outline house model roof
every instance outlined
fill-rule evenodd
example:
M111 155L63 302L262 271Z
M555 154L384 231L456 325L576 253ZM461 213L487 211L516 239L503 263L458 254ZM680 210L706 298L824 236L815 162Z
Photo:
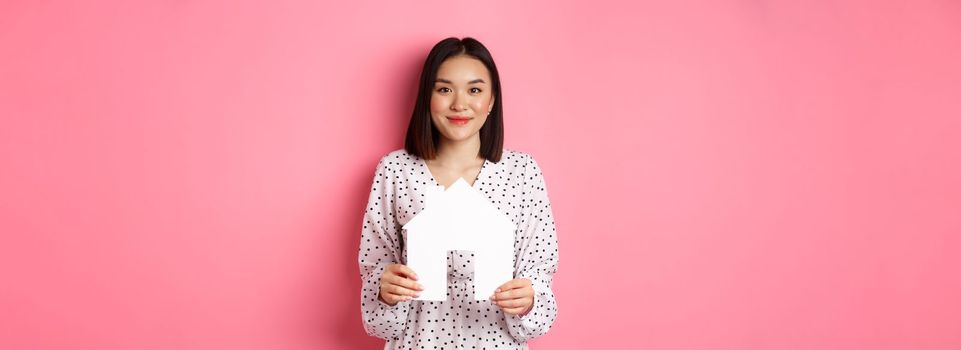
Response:
M403 227L409 231L425 225L434 225L438 216L453 217L465 220L467 222L486 220L496 221L494 224L514 226L512 222L502 213L482 194L467 183L463 178L459 178L445 191L442 186L427 187L425 208L413 218L406 223ZM429 222L425 224L421 222Z

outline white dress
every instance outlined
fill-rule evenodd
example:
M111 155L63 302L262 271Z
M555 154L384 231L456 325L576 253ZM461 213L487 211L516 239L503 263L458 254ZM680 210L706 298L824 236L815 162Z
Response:
M526 153L505 149L500 162L485 161L473 186L483 194L516 225L514 278L530 278L535 292L533 309L523 317L506 314L490 301L473 301L472 253L468 251L451 251L448 256L448 299L444 301L402 301L391 307L378 299L380 277L386 265L406 262L406 230L400 228L424 208L425 186L438 186L423 159L401 150L392 151L381 159L376 170L364 219L358 259L362 281L361 300L362 317L366 333L387 340L385 349L527 349L527 340L546 334L557 316L556 301L550 285L558 263L558 251L554 221L543 175L534 159Z

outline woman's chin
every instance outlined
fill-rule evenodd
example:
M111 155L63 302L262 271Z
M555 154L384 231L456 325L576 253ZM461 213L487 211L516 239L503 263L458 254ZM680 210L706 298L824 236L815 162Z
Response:
M468 140L477 135L477 132L471 132L457 131L459 132L445 133L443 134L444 138L452 142L459 142Z

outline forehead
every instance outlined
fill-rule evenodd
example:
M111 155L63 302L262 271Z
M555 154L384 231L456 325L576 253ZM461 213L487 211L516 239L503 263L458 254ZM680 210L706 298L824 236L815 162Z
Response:
M479 79L483 79L487 82L491 82L489 72L484 64L479 60L470 56L462 55L449 58L439 66L437 74L437 79L445 79L455 83L465 83L472 80Z

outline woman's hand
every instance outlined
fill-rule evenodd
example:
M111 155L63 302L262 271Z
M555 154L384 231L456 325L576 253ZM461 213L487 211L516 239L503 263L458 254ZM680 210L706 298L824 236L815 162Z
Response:
M410 300L415 297L418 297L423 288L419 283L416 283L417 277L413 270L402 264L389 264L385 269L380 279L380 284L379 299L392 307L401 301Z
M518 278L501 285L490 299L507 314L522 316L526 315L532 308L534 299L534 292L531 281L525 278Z

